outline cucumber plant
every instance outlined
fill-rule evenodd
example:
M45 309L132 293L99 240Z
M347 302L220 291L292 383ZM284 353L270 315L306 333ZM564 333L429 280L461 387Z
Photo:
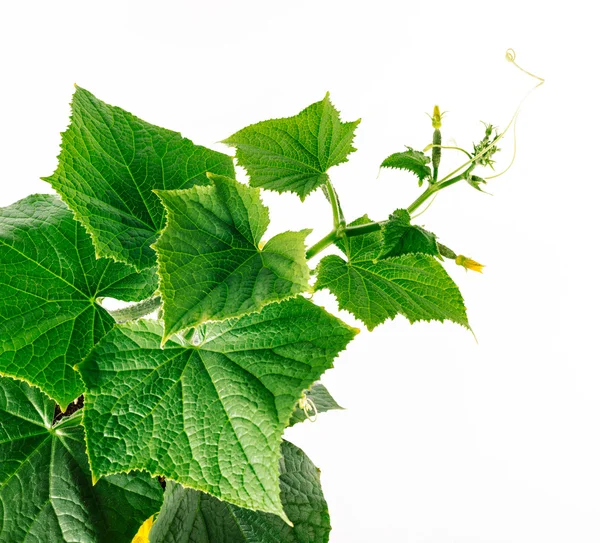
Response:
M472 151L442 145L442 115L436 105L432 114L433 140L421 151L409 147L384 159L381 167L410 171L425 191L413 202L376 221L366 215L347 222L329 170L348 160L359 121L343 122L328 95L296 115L252 124L224 140L235 152L235 157L195 144L175 132L150 124L78 87L73 95L71 123L63 134L57 170L46 179L57 195L34 195L0 209L0 541L98 542L167 541L323 543L329 540L330 520L317 469L301 450L282 438L285 428L339 406L318 380L359 331L312 302L310 292L326 289L369 330L401 314L410 321L452 321L470 329L460 289L443 268L446 260L479 272L482 265L442 244L435 234L412 222L415 212L441 190L463 181L480 191L503 135L488 124ZM309 229L282 232L264 240L270 218L260 190L295 193L301 200L320 190L332 208L332 229L311 247L305 245ZM439 178L442 154L458 150L467 157L461 167ZM134 303L120 310L107 310L106 297ZM249 183L237 181L234 160L248 175ZM332 245L336 252L318 260L322 251Z

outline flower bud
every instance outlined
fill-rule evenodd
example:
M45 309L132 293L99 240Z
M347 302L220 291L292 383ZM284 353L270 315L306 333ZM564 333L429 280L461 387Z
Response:
M433 128L437 129L441 128L441 119L443 114L440 113L439 105L435 105L434 107L433 114L431 118L432 120L432 124Z
M458 255L455 260L456 264L462 266L467 270L472 270L481 273L484 265L479 263L478 262L463 255Z

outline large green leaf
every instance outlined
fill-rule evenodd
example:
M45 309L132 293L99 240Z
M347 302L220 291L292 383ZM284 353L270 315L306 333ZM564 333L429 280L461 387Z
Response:
M32 195L0 211L0 374L16 377L39 387L54 399L64 408L83 392L83 383L73 368L115 323L109 314L95 302L98 298L108 296L127 301L138 301L150 295L157 289L155 270L150 269L138 274L133 267L104 258L96 260L93 244L82 226L73 219L73 215L57 197L48 195Z
M311 105L293 117L268 120L251 125L232 135L222 142L236 148L236 156L238 163L246 169L249 175L251 185L281 192L294 191L303 201L308 194L326 181L328 168L347 161L347 156L356 149L352 145L355 129L360 121L342 123L339 114L332 104L328 93L323 100Z
M142 522L160 508L162 501L162 490L157 481L146 474L121 474L103 478L93 485L87 457L80 411L52 426L54 405L43 393L25 383L6 378L0 378L0 543L55 543L64 542L93 543L129 543Z
M383 228L383 247L381 253L380 258L384 258L406 254L415 253L421 253L439 256L439 250L435 235L419 226L410 224L410 215L405 209L400 209L393 212L389 217Z
M261 240L269 223L268 209L261 202L259 190L248 187L224 176L210 175L213 185L208 187L193 187L186 190L157 192L167 209L167 227L154 246L158 253L161 296L164 301L165 338L182 329L211 320L220 320L259 310L265 303L284 299L308 290L309 269L305 257L305 238L310 230L277 234L262 247Z
M208 184L206 172L234 176L233 160L228 156L194 144L177 133L148 123L121 109L102 102L88 91L78 87L73 97L71 123L63 134L58 166L54 174L46 179L62 197L91 235L99 255L134 265L137 269L155 266L156 257L150 246L164 225L164 210L152 189L179 189Z
M318 279L314 289L328 289L336 296L340 308L349 311L366 325L369 330L398 314L404 315L410 321L450 320L469 327L463 300L458 288L435 257L423 254L410 254L378 260L383 243L381 231L376 231L369 234L348 238L348 261L336 255L327 256L319 263L317 271ZM366 216L354 221L353 225L371 222ZM339 249L345 250L345 244L338 242Z
M86 384L85 423L92 472L97 476L135 469L142 469L206 492L233 504L285 516L279 497L278 464L282 434L303 391L331 366L336 356L357 332L303 297L265 306L261 311L235 319L204 324L188 342L176 335L161 348L162 326L156 321L142 320L116 327L95 348L79 368Z
M395 153L389 156L382 162L381 167L405 170L410 172L416 175L419 181L420 186L424 180L432 178L431 169L428 164L430 163L431 159L421 151L418 151L408 147L407 151Z
M313 403L316 410L316 415L332 410L338 410L343 409L334 399L324 385L316 382L306 393L306 399L309 399ZM308 408L308 411L298 406L297 406L290 420L289 426L305 421L307 418L307 411L310 416L312 413L312 409Z
M330 520L326 502L321 489L319 471L303 452L291 443L284 441L281 448L282 456L280 460L280 480L281 498L285 512L292 523L292 528L276 515L240 508L206 494L168 481L163 505L150 534L150 543L325 543L329 540Z

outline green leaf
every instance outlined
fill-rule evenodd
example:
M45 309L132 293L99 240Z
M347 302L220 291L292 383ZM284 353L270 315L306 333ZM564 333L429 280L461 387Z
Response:
M431 170L429 166L430 158L421 151L417 151L407 146L407 151L395 153L386 158L382 163L381 167L406 170L414 174L419 178L419 187L425 179L431 179Z
M157 287L155 270L151 269L138 274L134 268L110 259L96 259L93 245L83 227L73 219L73 215L57 197L48 195L32 195L10 206L0 209L0 374L24 380L40 388L64 408L83 392L83 383L73 368L115 323L109 314L96 303L96 299L107 296L127 301L136 301L148 297Z
M161 475L239 506L285 516L279 497L278 472L281 436L303 391L331 366L335 358L357 332L303 297L265 306L262 311L234 319L202 325L189 342L176 335L161 348L162 326L157 321L141 320L117 327L102 340L79 368L86 385L85 424L92 472L97 476L135 469L144 469L155 475Z
M164 302L165 339L179 330L211 320L220 320L259 310L265 304L287 298L309 289L309 271L305 256L305 238L311 230L277 234L261 248L261 240L269 223L268 209L262 204L259 191L222 176L211 175L213 186L192 188L180 191L158 191L159 195L167 210L167 227L154 247L158 253L161 296Z
M421 253L439 256L438 246L436 240L436 236L432 233L418 226L410 225L410 214L405 209L398 209L392 213L383 228L383 246L380 258L385 258L413 253Z
M330 524L329 512L321 489L319 471L303 452L291 443L283 441L281 449L280 470L281 498L286 514L295 526L291 527L275 515L244 509L219 500L206 494L168 481L165 495L165 501L150 534L150 543L325 543L329 540Z
M306 393L306 397L314 403L318 414L331 410L338 410L342 409L330 394L324 385L316 382ZM292 426L297 423L302 422L308 418L304 410L297 406L290 420L289 426Z
M23 383L0 377L0 542L34 542L129 543L142 522L160 508L163 496L159 483L146 474L120 474L101 479L93 485L87 458L80 411L52 426L54 405L42 392Z
M233 160L228 156L194 144L178 133L150 124L119 108L106 104L84 89L78 87L73 97L71 123L63 134L58 166L54 174L46 179L75 213L76 217L91 235L98 254L133 265L139 269L156 265L156 257L151 247L164 225L164 210L152 189L180 189L209 184L206 172L234 176Z
M236 157L239 164L247 170L251 185L280 192L295 192L303 201L307 195L326 181L329 168L347 161L347 156L355 150L352 144L355 129L360 121L342 123L338 112L332 104L328 92L323 100L311 105L293 117L269 120L250 125L227 138L222 142L236 148Z
M412 323L416 321L450 320L469 328L464 302L458 288L438 261L430 255L418 254L407 254L377 261L383 242L381 230L364 235L348 238L348 262L336 255L327 256L318 264L316 290L328 289L336 296L340 308L349 311L370 329L399 314L403 315ZM355 225L372 222L365 216L351 224ZM345 249L344 243L337 242L341 250Z
M477 190L481 192L484 192L480 185L483 184L487 184L487 181L485 179L478 176L472 175L468 175L466 178L467 183L471 186Z

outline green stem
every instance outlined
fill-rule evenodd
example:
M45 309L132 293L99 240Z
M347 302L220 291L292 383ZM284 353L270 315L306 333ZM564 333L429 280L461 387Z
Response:
M338 237L338 232L337 227L315 244L307 250L306 255L306 260L309 260L315 256L334 242Z
M468 167L468 168L463 174L463 175L473 170L476 165L476 161L480 158L496 143L504 136L510 125L513 121L514 117L513 118L505 130L488 145L482 149L479 153L473 156L469 154L471 156L470 160L464 163L451 172L439 182L439 184L443 183L462 170L463 168ZM464 179L464 177L460 177L460 173L456 178L451 178L459 180Z
M440 184L435 184L437 185L432 185L428 186L426 190L411 204L406 208L409 214L412 214L419 207L430 197L436 192L440 189Z
M438 191L454 184L466 178L476 166L476 164L472 163L467 170L454 177L450 178L447 176L438 182L430 186L410 205L406 209L411 215L426 201L434 194Z
M346 227L345 231L346 237L351 237L363 235L382 229L387 221L381 221L379 222L372 222L359 225L350 226Z
M387 221L372 222L360 225L350 226L345 226L345 221L340 220L341 212L337 195L332 185L328 180L326 184L328 198L332 206L334 217L334 229L328 234L307 250L305 259L309 260L343 236L350 237L358 236L370 233L381 229ZM411 215L425 202L433 195L440 190L456 183L466 178L475 167L476 165L474 162L469 165L468 169L456 176L451 178L447 176L435 184L429 185L425 191L411 204L406 209Z
M110 314L117 323L123 323L129 321L138 319L151 313L160 307L161 303L161 296L154 296L133 305L120 309L109 311Z
M346 229L346 222L340 205L339 198L328 176L323 188L326 196L331 205L333 214L333 230L306 251L306 260L310 259L329 246L337 239L342 237Z
M334 228L337 231L341 224L345 222L342 210L340 204L338 196L328 176L325 185L327 196L330 203L332 207Z
M469 158L473 158L472 157L471 153L460 147L439 145L429 144L428 148L438 147L441 149L453 150L457 150L462 152L468 156Z
M476 166L476 164L472 163L467 170L456 176L452 178L448 179L447 177L440 181L437 185L438 190L445 188L465 179L473 170Z

